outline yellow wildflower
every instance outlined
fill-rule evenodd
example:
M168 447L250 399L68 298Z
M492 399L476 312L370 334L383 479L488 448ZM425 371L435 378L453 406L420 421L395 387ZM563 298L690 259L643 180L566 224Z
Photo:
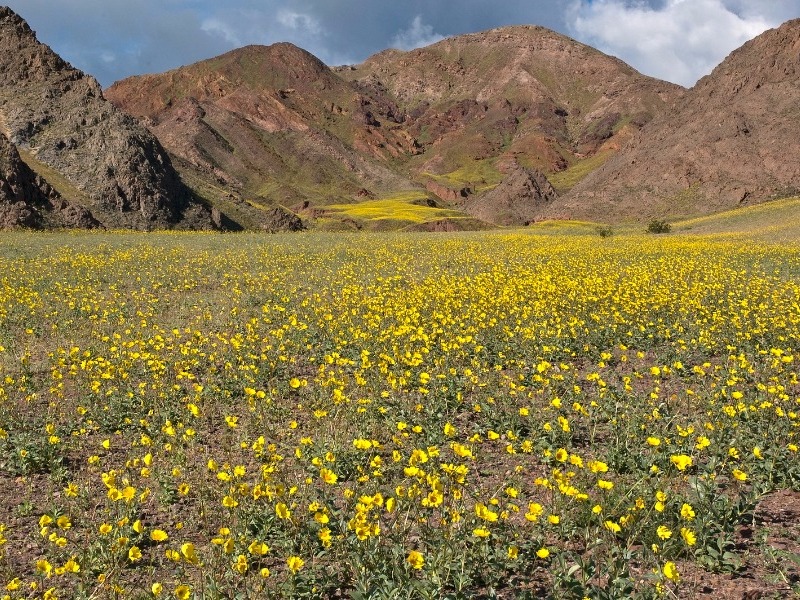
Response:
M425 563L424 557L422 553L413 549L409 553L406 559L407 563L414 569L417 570L421 570Z

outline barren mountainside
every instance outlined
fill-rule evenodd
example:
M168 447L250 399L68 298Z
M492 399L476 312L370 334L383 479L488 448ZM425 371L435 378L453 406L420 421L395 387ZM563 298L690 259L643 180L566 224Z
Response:
M389 91L408 118L406 126L423 143L427 154L418 160L419 170L437 173L458 168L465 161L515 157L527 167L534 167L548 173L559 172L584 157L615 148L633 132L682 95L681 87L641 75L623 62L546 28L531 26L514 26L449 38L427 47L407 52L392 50L377 54L355 68L342 70L342 75L364 86Z
M762 34L735 51L709 75L700 80L674 107L649 123L627 147L575 187L569 195L553 205L552 214L609 219L643 218L702 214L798 193L800 187L800 20L795 20Z
M32 171L21 158L16 147L0 132L0 229L57 227L62 228L94 228L100 225L87 209L64 198L44 179Z
M387 51L374 56L361 65L330 69L310 54L290 44L247 47L167 73L130 78L115 84L105 92L118 107L144 120L171 153L186 179L227 212L251 219L254 206L286 205L309 219L327 215L326 204L361 201L415 190L443 207L481 207L480 218L499 224L520 211L503 209L504 216L492 214L492 203L478 203L476 198L497 187L508 173L530 168L552 176L562 192L570 187L587 161L603 161L645 123L680 96L682 88L643 76L620 61L540 27L512 27L453 38L413 52ZM514 225L537 217L528 207ZM515 203L516 197L506 195L500 203ZM510 184L499 188L495 196L514 188Z
M155 137L128 115L120 111L104 98L101 88L95 79L72 67L36 38L35 34L21 18L8 8L0 8L0 131L33 162L57 173L92 214L106 226L144 228L172 226L187 221L196 226L210 226L210 214L194 202L172 167L168 156Z
M413 142L402 130L380 126L370 108L381 101L361 93L309 53L286 42L269 46L250 46L164 74L130 78L114 84L105 94L120 108L144 120L171 153L188 182L231 215L250 222L261 219L259 208L279 204L301 210L311 205L323 205L331 199L354 201L364 188L379 192L413 189L416 185L384 164L384 160L411 151Z

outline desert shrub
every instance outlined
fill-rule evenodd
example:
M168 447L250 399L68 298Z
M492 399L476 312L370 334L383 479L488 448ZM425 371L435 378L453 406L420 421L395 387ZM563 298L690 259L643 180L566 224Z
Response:
M664 220L659 220L657 219L652 221L648 224L647 231L648 233L659 234L669 233L671 230L671 226L668 222Z
M607 226L598 226L595 230L598 235L603 238L611 237L614 233L611 227Z

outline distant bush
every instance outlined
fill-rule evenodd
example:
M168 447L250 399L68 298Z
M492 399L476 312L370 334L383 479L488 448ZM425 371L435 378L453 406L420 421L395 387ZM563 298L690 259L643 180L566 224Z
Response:
M610 237L613 235L613 231L611 227L605 226L598 226L595 230L598 235L603 238Z
M653 220L648 224L647 231L649 233L658 234L669 233L671 230L671 225L667 222L663 220Z

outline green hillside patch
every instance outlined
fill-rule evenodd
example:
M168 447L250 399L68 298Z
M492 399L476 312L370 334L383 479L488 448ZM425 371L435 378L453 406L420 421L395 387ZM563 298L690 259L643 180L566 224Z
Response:
M591 156L577 161L564 170L559 172L547 175L548 179L559 194L564 194L570 190L588 175L603 165L614 153L610 151L604 151Z
M497 186L503 180L503 175L497 168L495 159L487 159L467 162L457 169L448 173L439 175L424 171L421 175L444 185L457 189L464 187L471 187L477 193L485 192Z
M689 233L715 234L745 234L772 239L800 239L800 197L793 197L735 209L711 215L684 220L673 224L673 231Z
M597 234L601 229L608 232L608 226L597 222L572 220L547 220L531 224L528 228L532 233L546 235L584 235Z

